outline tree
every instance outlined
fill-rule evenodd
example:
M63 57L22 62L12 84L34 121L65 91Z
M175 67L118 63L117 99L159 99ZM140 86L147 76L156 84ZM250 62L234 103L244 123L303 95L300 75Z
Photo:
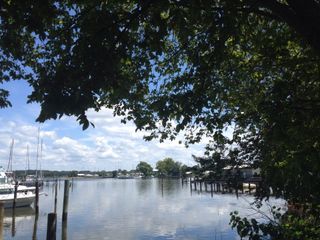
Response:
M42 2L1 1L0 20L0 81L24 78L34 89L28 101L41 103L41 112L37 120L41 122L67 115L75 115L85 130L90 124L85 111L92 108L98 111L103 107L113 108L115 115L123 116L123 122L133 121L137 127L151 132L147 138L173 139L184 130L186 144L198 143L204 135L213 141L207 146L207 154L215 159L227 159L232 165L249 164L260 167L266 186L261 192L261 198L270 196L269 185L275 194L299 203L307 203L311 208L320 204L320 167L319 163L320 149L320 83L319 79L320 51L320 4L318 0L217 1L116 1L62 1L58 3L49 0ZM0 92L0 107L8 106L8 92L2 88ZM228 138L224 134L227 127L234 132Z
M179 177L180 175L180 170L181 164L180 162L176 162L171 158L165 158L165 159L158 161L156 165L156 169L158 169L159 173L160 176L171 177Z
M143 177L148 177L152 175L153 171L153 169L147 162L141 161L140 162L136 167L136 169L139 173L140 172L145 176Z

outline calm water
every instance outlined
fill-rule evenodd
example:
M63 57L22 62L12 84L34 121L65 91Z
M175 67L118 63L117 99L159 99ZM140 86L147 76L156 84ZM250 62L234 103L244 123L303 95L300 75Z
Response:
M97 180L75 180L70 189L67 229L67 239L71 240L88 239L138 239L152 239L156 240L173 239L239 239L235 231L231 230L228 224L230 218L229 213L235 209L246 214L250 212L248 201L252 201L252 197L241 197L237 199L234 195L191 192L188 184L182 186L180 180L164 180L162 185L161 180L155 179L146 180L138 179L129 179L125 180L115 179L101 179ZM49 183L44 186L43 190L48 196L40 196L40 214L36 221L33 208L26 208L18 209L16 219L12 218L10 209L5 211L4 226L4 239L46 239L47 214L54 211L54 183ZM62 239L61 217L63 197L63 182L59 183L58 190L58 206L57 239Z

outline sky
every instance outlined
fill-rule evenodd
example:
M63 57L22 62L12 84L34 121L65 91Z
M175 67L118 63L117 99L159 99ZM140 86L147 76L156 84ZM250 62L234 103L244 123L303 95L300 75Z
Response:
M40 124L35 121L40 111L40 106L37 104L26 104L27 100L27 95L32 91L25 81L15 81L7 83L0 84L0 88L8 89L10 93L9 99L13 106L9 108L0 109L0 166L7 168L10 152L10 146L13 138L14 140L13 155L13 170L23 170L27 168L27 148L29 148L29 157L30 169L36 169L38 133L38 129L40 129L40 143L42 140L42 156L38 158L39 162L38 169L53 170L74 170L81 171L85 170L98 171L104 170L109 171L117 169L135 169L137 164L141 161L147 161L152 167L156 167L156 162L165 158L170 157L177 161L190 166L195 164L191 155L202 156L204 151L205 142L193 145L187 148L182 144L178 144L179 138L175 141L167 141L160 143L158 139L148 142L143 140L144 132L136 132L134 124L130 123L122 124L119 117L113 117L112 109L102 109L100 112L88 111L87 114L89 121L93 122L95 126L83 131L81 126L77 122L75 117L64 117L58 120L50 120Z

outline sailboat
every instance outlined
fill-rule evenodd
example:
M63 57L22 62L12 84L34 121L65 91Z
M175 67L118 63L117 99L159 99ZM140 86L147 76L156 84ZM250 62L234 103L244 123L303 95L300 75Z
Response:
M13 206L14 198L15 193L14 195L15 188L17 188L16 201L16 207L30 206L34 201L35 199L35 187L30 187L22 185L18 185L14 180L14 175L12 170L12 166L13 150L14 141L13 139L10 147L10 151L9 160L7 171L5 171L1 166L0 169L0 203L2 203L4 207L5 208L9 208Z
M40 160L40 166L41 166L43 143L42 139L41 138L40 153L39 155L39 147L40 133L40 129L38 129L38 137L37 146L36 165L36 171L35 175L26 174L25 180L22 183L27 186L32 187L32 186L36 186L36 182L38 181L38 185L41 186L43 186L43 179L41 167L40 170L40 174L38 174L38 168L39 158ZM27 162L28 167L28 171L25 172L29 172L29 152L27 147L27 158L28 164Z

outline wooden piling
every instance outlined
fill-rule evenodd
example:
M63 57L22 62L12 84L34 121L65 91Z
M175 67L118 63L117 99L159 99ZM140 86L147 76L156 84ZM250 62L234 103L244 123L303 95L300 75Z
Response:
M11 236L14 237L15 237L16 230L16 226L15 223L16 223L15 219L16 221L15 216L15 209L13 209L12 215L11 230Z
M62 225L61 240L67 240L67 221L63 221L62 224Z
M38 214L35 214L34 224L33 229L32 240L37 240L37 233L38 219Z
M14 192L13 207L12 205L13 209L13 212L15 210L16 206L17 192L18 187L18 183L19 182L15 181Z
M251 183L249 181L249 187L248 185L249 189L249 194L251 194Z
M202 193L202 181L200 181L200 190Z
M56 178L55 185L55 191L54 195L55 193L54 197L55 195L54 200L54 213L58 212L57 211L57 198L58 186L58 182Z
M48 214L47 231L47 235L46 239L49 240L56 240L56 213L50 213Z
M16 207L17 195L18 183L19 182L15 181L14 190L14 195L12 207L12 216L11 231L11 236L14 237L15 235L15 217L16 213L15 215Z
M35 190L35 196L36 194L35 199L35 214L38 215L39 213L39 184L38 180L36 180L35 185L36 189Z
M204 181L205 191L206 193L207 191L207 182Z
M69 193L69 180L65 180L64 189L63 205L62 220L63 222L67 220L68 210Z
M163 179L163 175L161 178L161 195L163 198L164 194L164 188Z
M3 240L3 227L4 211L4 206L2 202L0 202L0 240Z

